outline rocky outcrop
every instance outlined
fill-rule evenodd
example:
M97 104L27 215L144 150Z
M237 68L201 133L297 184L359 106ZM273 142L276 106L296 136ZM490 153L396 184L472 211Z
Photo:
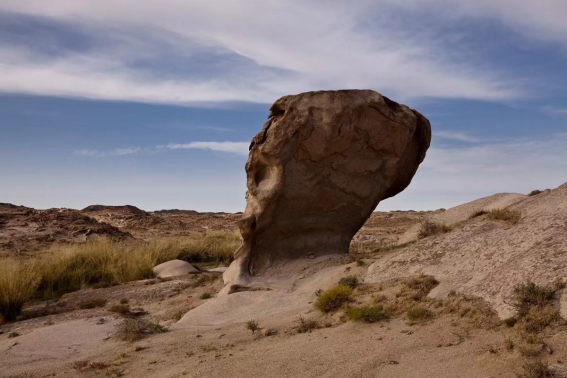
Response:
M395 102L371 90L343 90L311 92L279 98L270 109L269 120L252 140L246 168L248 189L246 210L239 225L244 242L235 255L236 259L224 275L225 283L232 285L242 285L249 281L250 277L279 262L304 256L314 257L347 252L352 238L368 218L381 200L394 196L409 185L430 144L431 132L429 121L418 112Z

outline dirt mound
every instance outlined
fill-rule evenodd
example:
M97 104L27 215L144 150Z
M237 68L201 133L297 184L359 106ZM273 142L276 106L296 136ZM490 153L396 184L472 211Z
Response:
M432 219L444 219L448 223L457 225L455 229L445 234L430 236L383 256L369 268L367 282L378 282L421 272L435 276L441 283L431 295L442 297L452 290L484 298L493 305L502 318L512 315L511 296L515 285L531 279L539 284L549 284L558 279L567 280L567 184L557 188L532 197L515 194L503 194L489 197L450 209L443 214L435 215ZM483 209L488 210L508 206L509 210L521 212L521 220L516 224L489 220L485 215L468 219L469 213Z
M48 248L57 244L77 243L102 236L118 240L132 238L130 234L120 230L110 224L102 223L75 210L67 209L58 209L38 210L21 206L8 205L2 204L0 208L0 254L31 253Z

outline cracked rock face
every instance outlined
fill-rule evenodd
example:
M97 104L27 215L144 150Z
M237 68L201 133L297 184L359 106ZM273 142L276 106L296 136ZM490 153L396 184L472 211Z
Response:
M396 195L407 187L423 159L430 144L431 130L429 121L418 112L395 102L371 90L343 90L310 92L282 97L271 106L269 117L262 130L251 140L249 157L246 165L248 193L246 210L239 226L244 242L235 255L235 260L223 276L229 287L247 284L253 276L280 262L292 259L348 252L351 239L382 200Z

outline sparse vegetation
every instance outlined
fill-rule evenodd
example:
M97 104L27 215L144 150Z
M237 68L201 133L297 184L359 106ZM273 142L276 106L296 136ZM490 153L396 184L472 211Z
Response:
M349 275L349 276L344 277L339 280L338 284L343 286L347 286L351 288L351 289L355 289L358 285L359 282L357 277L353 275Z
M34 295L36 288L39 284L40 276L34 266L30 264L16 262L7 260L0 263L0 315L7 321L14 321L21 312L24 304Z
M305 333L310 332L314 329L316 329L320 327L319 322L316 321L312 319L305 320L302 316L299 316L298 321L297 319L298 325L297 332L300 333Z
M208 292L203 293L199 298L204 300L212 298L212 294Z
M114 304L116 305L112 305L108 310L108 311L124 315L129 313L130 312L130 308L129 305L125 304Z
M78 307L81 309L91 309L99 307L104 307L108 301L105 299L100 298L96 298L94 299L82 301L78 303Z
M404 287L399 295L409 297L415 301L419 301L426 297L433 288L440 283L432 276L420 274L419 276L408 279L405 283L405 287Z
M65 248L35 257L30 261L4 261L0 269L0 313L6 321L13 321L19 315L25 302L34 297L45 299L57 298L66 293L72 292L86 287L101 288L131 281L152 278L154 266L163 262L175 259L179 259L195 263L202 262L227 263L232 261L234 252L240 244L240 238L236 233L212 232L204 236L162 241L138 241L118 242L102 238L82 244L71 245ZM201 285L216 278L207 276L195 283Z
M535 196L544 192L540 190L534 190L532 191L527 195L530 196Z
M470 219L482 216L488 213L484 210L479 210L472 214L469 218Z
M253 334L260 329L258 320L249 320L246 324L246 329L250 330Z
M384 309L382 305L372 306L351 307L347 308L345 313L347 317L351 320L356 321L362 321L368 323L372 323L384 320L388 318Z
M522 356L527 357L535 357L539 355L541 351L541 345L540 345L523 344L518 347L518 350Z
M523 374L519 374L517 378L552 378L558 376L554 372L550 370L548 365L544 363L540 360L533 362L528 362L523 365L523 370L524 370Z
M204 352L208 352L215 351L218 349L216 347L210 344L203 344L205 345L201 345L200 349Z
M500 220L506 222L510 224L517 224L520 220L522 215L520 211L511 210L505 209L497 209L487 212L487 218L491 220Z
M421 239L434 235L442 234L445 233L449 232L453 229L452 228L444 224L439 224L429 221L425 221L427 222L424 222L418 236Z
M424 307L420 306L415 306L407 311L407 316L410 321L424 321L432 319L434 317L434 313L430 310Z
M352 293L352 288L348 286L341 285L337 285L332 288L320 294L314 306L319 310L323 312L329 312L334 311L341 307L345 303L350 300Z
M548 287L538 285L529 281L525 283L517 285L514 290L514 306L517 312L517 318L518 320L516 324L521 330L527 333L537 333L543 331L545 328L561 321L561 317L558 311L554 306L553 302L556 290L558 290L556 285Z
M135 319L127 318L122 321L117 327L116 336L121 340L133 342L141 339L148 335L167 332L166 328L158 324L146 319Z

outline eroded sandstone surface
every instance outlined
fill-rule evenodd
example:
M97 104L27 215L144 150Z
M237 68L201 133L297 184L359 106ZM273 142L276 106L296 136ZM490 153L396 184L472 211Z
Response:
M225 283L232 285L246 284L250 277L279 262L307 256L312 257L347 252L352 238L369 217L380 201L398 194L409 185L430 144L431 130L429 121L418 112L395 102L371 90L343 90L310 92L280 98L271 106L269 117L262 130L252 140L246 168L247 176L247 206L239 226L243 239L243 245L235 254L236 259L224 275Z

